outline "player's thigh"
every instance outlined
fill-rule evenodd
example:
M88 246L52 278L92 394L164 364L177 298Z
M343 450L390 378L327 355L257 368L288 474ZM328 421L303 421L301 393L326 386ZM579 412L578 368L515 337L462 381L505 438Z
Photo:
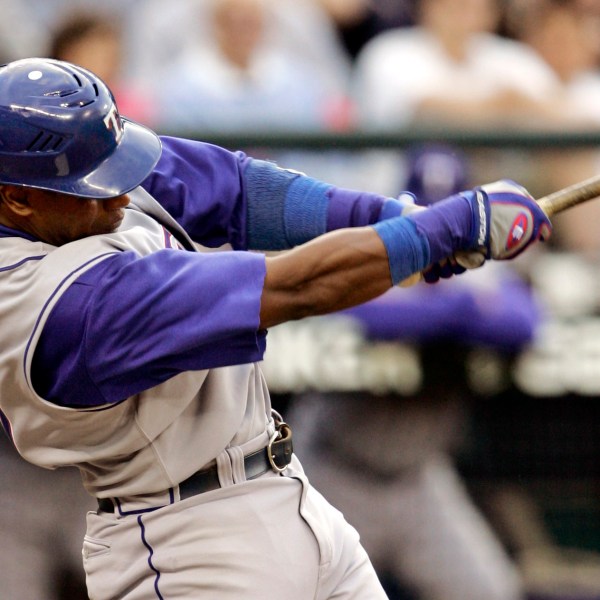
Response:
M23 540L19 533L11 531L1 519L0 524L2 528L2 543L3 549L0 561L0 586L2 590L1 597L8 599L39 598L51 598L54 581L51 565L47 555L49 549L47 545L39 542L36 544Z
M130 600L145 600L153 597L226 600L262 600L283 595L287 600L309 600L333 598L348 600L379 600L385 597L367 557L360 545L355 531L344 522L343 517L306 484L295 478L275 477L250 482L202 495L154 512L123 519L94 515L89 515L85 562L91 597L96 600L118 597Z
M398 537L392 553L396 567L396 574L419 590L428 598L444 600L516 600L523 597L517 572L493 531L473 503L450 460L444 456L440 456L424 465L420 475L410 487L402 486L397 487L397 508L394 521L403 522L402 535Z
M346 520L343 514L333 506L313 487L304 479L304 497L301 507L301 513L311 527L319 544L320 556L320 573L317 600L333 598L340 600L379 600L387 598L374 569L370 559L362 545L357 531Z
M110 515L89 515L85 562L91 598L101 600L118 597L128 600L145 600L152 598L235 600L243 599L256 600L282 596L291 599L315 599L319 578L320 557L318 544L312 531L299 512L301 484L295 480L276 477L264 482L257 480L200 495L153 512L118 519Z
M316 442L301 446L301 459L308 479L321 494L335 507L342 512L346 520L358 530L361 542L375 566L385 565L391 549L390 541L399 535L402 524L394 520L395 515L396 497L390 489L389 478L381 477L365 468L357 468L355 464L344 460L335 449L319 446Z

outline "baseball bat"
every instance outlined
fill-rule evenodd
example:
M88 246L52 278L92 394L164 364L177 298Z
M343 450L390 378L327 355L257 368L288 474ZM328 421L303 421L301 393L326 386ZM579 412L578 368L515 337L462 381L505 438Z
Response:
M582 203L596 198L600 196L600 175L596 175L589 178L537 199L538 204L546 214L549 217ZM402 287L409 287L419 282L423 279L422 273L418 272L403 280L399 285Z

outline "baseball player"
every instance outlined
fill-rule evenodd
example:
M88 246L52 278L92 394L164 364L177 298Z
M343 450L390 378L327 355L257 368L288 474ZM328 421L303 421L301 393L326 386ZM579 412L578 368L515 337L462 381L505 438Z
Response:
M4 337L0 352L0 403L2 422L19 453L29 462L52 469L71 464L80 470L86 490L98 500L98 510L88 513L82 555L91 599L236 599L373 599L386 597L355 530L310 486L292 449L291 430L272 409L259 365L265 349L267 328L279 323L354 306L379 295L412 274L429 268L429 280L464 271L452 257L457 250L466 251L469 265L512 258L535 241L549 237L552 224L525 190L511 182L499 182L450 197L429 208L408 212L410 204L368 193L341 189L240 153L196 141L164 137L120 116L109 89L96 75L74 65L47 59L25 59L0 67L0 320ZM289 250L273 256L248 250Z

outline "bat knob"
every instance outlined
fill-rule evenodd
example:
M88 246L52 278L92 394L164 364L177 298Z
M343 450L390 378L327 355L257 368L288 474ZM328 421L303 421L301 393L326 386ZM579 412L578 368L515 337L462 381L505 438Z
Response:
M418 272L413 274L399 283L398 286L403 288L410 287L422 281L423 279L423 274L420 272Z

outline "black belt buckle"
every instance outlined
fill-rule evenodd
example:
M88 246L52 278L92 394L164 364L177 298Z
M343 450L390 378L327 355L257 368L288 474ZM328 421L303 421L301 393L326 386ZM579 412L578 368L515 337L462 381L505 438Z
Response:
M284 422L280 422L277 426L267 445L267 457L272 468L275 472L280 473L284 471L291 461L293 451L292 442L292 431L289 425Z

